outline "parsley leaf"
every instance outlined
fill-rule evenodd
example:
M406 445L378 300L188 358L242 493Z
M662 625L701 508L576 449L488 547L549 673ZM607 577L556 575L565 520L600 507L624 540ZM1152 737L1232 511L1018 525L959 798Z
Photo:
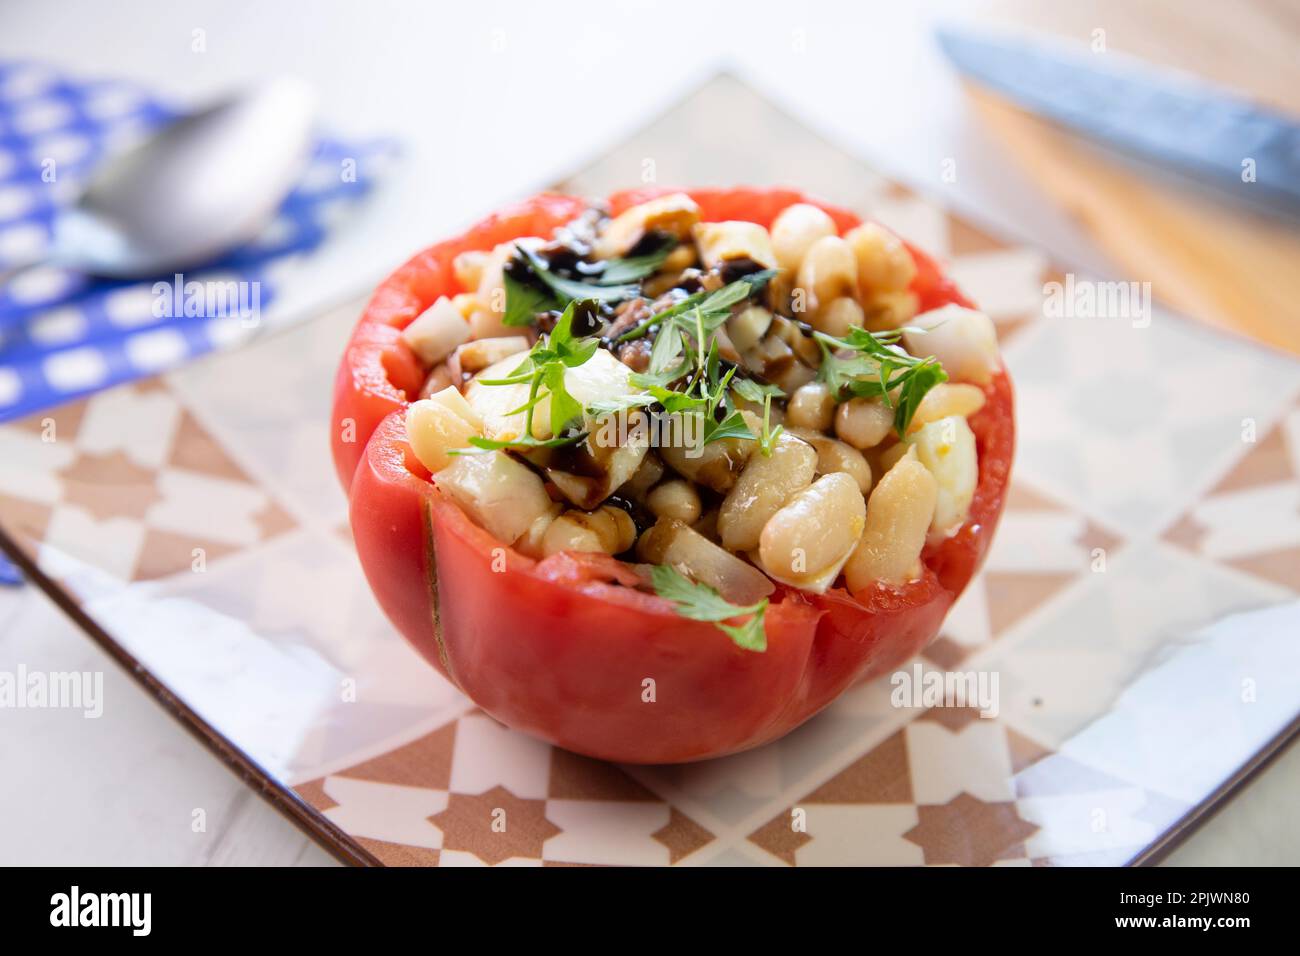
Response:
M533 274L547 286L563 304L576 300L595 300L604 302L617 301L635 296L640 291L637 284L623 284L609 285L566 278L553 273L546 262L534 251L521 246L516 246L517 253L531 269Z
M915 413L926 393L936 385L946 381L949 377L935 359L929 358L913 368L910 375L906 377L901 387L895 413L894 427L899 436L905 436Z
M767 648L763 617L769 601L765 598L749 606L738 606L726 601L714 588L690 580L669 565L657 565L651 568L652 583L658 595L674 603L678 614L689 619L714 623L742 649L761 652ZM746 615L753 615L743 625L728 625L721 622Z
M822 350L823 360L818 375L840 402L852 397L882 399L886 406L895 409L894 427L900 438L904 436L922 399L934 386L948 380L948 376L933 357L921 359L911 355L897 344L906 328L875 334L854 326L844 337L838 338L818 331L813 333ZM897 404L893 394L896 389L898 393Z
M527 402L507 414L526 413L522 437L507 442L478 438L469 441L481 449L555 447L579 441L585 435L561 437L561 433L583 413L583 406L567 389L565 379L566 369L580 366L589 360L599 347L599 339L575 337L571 330L577 303L576 299L568 304L552 331L538 340L518 367L504 379L479 380L482 385L529 385L529 396ZM557 437L543 441L533 438L533 418L536 407L548 397L551 434Z
M545 291L514 277L508 269L503 274L503 278L506 297L506 310L502 321L504 325L512 327L526 327L532 323L537 313L553 310L559 306L558 300Z
M669 237L658 248L651 252L639 256L607 260L596 283L605 286L638 281L654 274L661 266L677 244L676 238Z
M578 434L547 439L537 439L530 434L522 435L514 439L489 439L479 436L472 436L468 440L471 445L483 450L500 450L554 448L575 444L587 436L586 431ZM463 449L448 451L448 454L463 454L467 452Z
M780 398L785 396L785 392L774 384L762 383L752 379L743 378L734 380L730 387L743 399L754 404L762 404L767 397Z
M729 313L731 307L760 292L776 274L776 270L763 270L743 277L711 293L700 291L687 296L665 309L648 317L617 339L620 343L642 337L653 327L676 317L698 306L703 314L705 327L711 331L717 328Z

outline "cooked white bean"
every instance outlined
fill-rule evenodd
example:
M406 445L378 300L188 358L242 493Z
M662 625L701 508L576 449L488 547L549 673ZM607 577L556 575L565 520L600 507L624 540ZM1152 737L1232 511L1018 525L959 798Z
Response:
M771 577L821 594L832 584L857 544L865 525L866 504L856 482L847 474L833 473L822 477L796 494L767 522L762 531L759 549L761 563Z
M473 520L500 541L510 545L527 531L536 519L550 510L552 503L540 477L525 465L504 452L493 451L484 453L454 456L447 466L433 475L434 482L457 502Z
M767 309L760 306L750 306L727 320L726 327L728 337L737 351L743 353L757 346L766 334L773 321L773 313Z
M835 429L837 436L859 450L876 446L887 437L893 426L894 412L877 399L852 398L838 407L835 418Z
M808 299L805 305L808 312L814 315L838 297L853 295L857 289L857 262L853 252L845 240L837 236L826 236L816 240L808 249L797 272L797 287L803 290Z
M790 427L813 429L823 431L830 428L835 412L835 400L825 383L813 382L798 388L789 398L786 411L786 421Z
M853 250L857 264L857 275L860 294L866 299L879 293L899 291L907 288L915 275L916 269L914 261L902 242L897 236L875 223L867 223L850 230L844 238Z
M777 263L781 269L793 274L797 272L808 250L814 242L823 237L836 235L837 231L834 221L825 211L813 205L800 203L786 208L774 220L771 230L771 240Z
M469 447L469 438L480 434L479 428L468 418L460 414L447 403L440 401L435 397L414 402L408 407L405 420L407 439L417 459L431 472L436 472L446 467L451 459L449 451Z
M936 385L927 393L918 406L908 429L909 433L914 433L929 423L954 415L966 418L981 410L986 400L983 390L971 384L946 382Z
M771 381L789 395L813 381L817 374L816 369L812 368L800 361L796 360L785 365L771 375Z
M685 480L674 480L662 483L650 491L646 498L646 507L657 517L675 518L687 524L693 524L700 518L702 507L700 498L693 485Z
M937 484L937 502L930 530L932 538L944 538L965 524L978 479L978 464L975 437L966 420L960 416L951 416L929 423L905 440L905 444L915 448L919 460L933 475Z
M514 543L515 549L528 556L535 558L541 558L546 556L543 545L546 532L550 525L563 511L563 505L555 501L550 507L548 511L540 515L530 524L528 528Z
M459 285L466 290L473 290L478 289L483 271L489 256L487 252L479 250L470 250L458 254L453 260L453 272Z
M907 290L880 293L863 300L865 313L865 328L873 332L889 331L900 327L910 322L917 312L919 301L915 293Z
M789 433L781 433L769 456L755 451L721 505L717 524L722 545L730 551L748 551L757 546L764 526L792 495L812 483L818 456L809 444Z
M954 304L950 304L915 317L910 324L923 331L904 333L904 344L910 353L917 356L934 356L941 363L951 379L986 385L1001 365L995 328L991 320L983 313Z
M711 442L701 447L683 440L678 441L674 435L674 441L660 446L659 453L664 462L685 478L718 492L725 492L732 487L751 455L755 444L752 440L729 438ZM760 425L755 421L750 423L751 432Z
M699 220L699 207L686 193L676 193L659 197L625 210L610 222L595 243L596 254L602 259L625 255L649 230L663 232L682 240L690 238L692 228Z
M868 451L874 474L882 475L890 470L909 450L909 446L902 442L895 442L887 446L879 446Z
M547 556L564 551L581 551L617 554L630 548L636 537L635 525L628 513L620 508L608 505L591 512L573 509L566 511L548 524L542 539L542 551Z
M403 331L401 336L427 368L442 361L455 349L470 337L470 327L451 301L445 295L418 316Z
M811 319L811 324L819 330L833 336L844 337L852 327L865 328L866 320L864 310L855 298L842 296L833 300Z
M916 459L915 452L909 451L879 481L867 501L865 529L844 570L849 591L856 593L876 582L897 585L913 580L920 575L920 558L937 502L937 483L929 471Z
M872 482L872 469L863 453L846 443L816 431L802 428L791 428L792 432L809 443L816 451L818 456L817 475L825 475L835 473L845 473L855 480L863 494L869 492Z
M640 501L644 499L651 488L658 482L665 472L665 467L659 455L650 450L644 457L631 477L621 486L617 489L619 494L635 501Z
M774 585L762 572L719 546L677 519L660 518L655 525L642 534L637 544L637 556L648 563L670 565L693 580L712 586L728 601L744 605L751 604L772 593Z
M713 269L728 261L748 259L767 268L775 268L776 262L768 232L759 224L742 221L696 223L692 232L702 263L706 269Z

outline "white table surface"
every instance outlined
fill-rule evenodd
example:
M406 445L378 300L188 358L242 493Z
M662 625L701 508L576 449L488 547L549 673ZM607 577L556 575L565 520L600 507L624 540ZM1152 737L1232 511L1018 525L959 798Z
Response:
M743 11L691 2L576 2L562 18L547 4L474 2L453 4L188 2L176 3L9 0L0 7L0 58L45 62L88 75L137 79L182 101L198 101L263 74L300 74L318 89L323 123L346 136L401 135L406 159L348 232L323 249L283 306L304 312L362 291L415 249L498 203L556 180L642 124L712 72L728 68L813 128L882 169L1020 236L1028 237L1086 270L1108 272L1106 262L1066 216L1015 174L1002 146L975 123L954 77L929 40L934 20L978 17L982 3L747 3ZM103 670L105 711L96 721L59 709L0 712L0 864L325 864L332 859L236 779L33 587L0 590L0 669ZM1300 775L1300 748L1294 748L1171 856L1171 863L1300 863L1300 829L1292 809ZM958 162L955 183L940 178L948 159ZM194 810L205 810L206 830L194 833ZM551 62L560 62L563 85L552 78Z

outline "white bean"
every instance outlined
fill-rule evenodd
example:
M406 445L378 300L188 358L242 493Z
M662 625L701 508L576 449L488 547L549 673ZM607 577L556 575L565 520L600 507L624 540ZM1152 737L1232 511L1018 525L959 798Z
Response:
M684 477L719 492L724 492L732 487L751 455L755 443L751 440L736 438L726 438L701 446L691 445L683 440L660 446L659 453L664 462Z
M837 436L858 449L866 449L876 446L888 436L893 426L894 412L877 399L854 398L841 404L837 410L835 420L835 429Z
M662 483L650 491L646 498L646 507L657 517L677 518L687 524L693 524L700 518L702 507L700 498L693 485L685 480L674 480Z
M908 429L909 433L913 433L930 423L954 415L967 418L980 410L986 402L984 391L980 388L971 384L947 382L936 385L926 394L918 406Z
M837 236L826 236L817 240L809 247L798 270L797 285L810 300L806 304L807 310L814 315L838 297L853 295L857 288L857 262L852 250L844 240Z
M836 337L844 337L852 327L865 328L866 320L864 310L857 300L848 296L842 296L833 300L812 318L811 323L816 329Z
M788 402L786 412L786 421L790 427L806 428L824 431L830 428L835 410L835 402L830 390L824 383L814 382L802 386L793 393Z
M761 563L770 576L804 589L822 593L831 585L857 544L865 524L865 502L856 482L847 474L833 473L822 477L808 487L795 494L764 526L759 547Z
M845 568L846 582L850 591L856 593L876 582L899 586L920 575L920 558L937 502L937 485L931 473L916 459L915 452L909 452L884 474L867 500L865 529Z
M757 546L764 526L792 495L812 483L818 456L809 444L791 434L784 433L779 436L770 456L757 452L752 454L744 470L721 504L718 522L718 529L723 546L731 551L747 551Z
M981 385L987 384L1001 364L995 328L988 315L953 303L915 317L910 324L923 331L904 333L904 344L910 353L917 356L934 356L940 362L951 379L972 382Z
M867 223L850 230L844 238L853 250L857 264L857 275L860 293L865 300L879 293L901 291L909 286L916 273L915 263L901 240L892 233L875 223Z
M798 270L810 246L820 238L836 235L837 230L833 219L823 210L813 205L800 203L786 208L774 220L771 230L771 241L776 260L780 268L793 274Z
M546 529L542 539L542 551L547 556L564 551L580 551L618 554L630 548L636 537L635 524L624 509L606 505L594 511L568 510L552 521Z
M869 492L872 484L872 468L863 453L846 443L816 431L800 428L791 428L792 432L812 445L818 455L817 474L822 475L837 473L844 473L853 478L864 495Z
M412 403L405 414L407 439L417 459L431 472L438 472L449 464L451 450L469 447L469 438L479 434L479 430L471 420L459 414L452 408L433 397Z

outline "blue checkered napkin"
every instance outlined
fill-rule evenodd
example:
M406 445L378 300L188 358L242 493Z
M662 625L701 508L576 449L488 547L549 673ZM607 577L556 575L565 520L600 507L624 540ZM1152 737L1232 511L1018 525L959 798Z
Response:
M274 299L277 282L295 258L319 245L340 213L369 191L396 149L391 141L350 142L322 137L304 177L262 236L202 273L160 277L173 291L145 282L101 281L49 267L30 271L0 289L0 421L9 420L112 385L157 372L243 336L257 321L250 307L264 308ZM74 80L41 65L0 62L0 271L40 253L49 240L55 210L77 195L78 187L104 155L178 115L174 109L130 83Z

